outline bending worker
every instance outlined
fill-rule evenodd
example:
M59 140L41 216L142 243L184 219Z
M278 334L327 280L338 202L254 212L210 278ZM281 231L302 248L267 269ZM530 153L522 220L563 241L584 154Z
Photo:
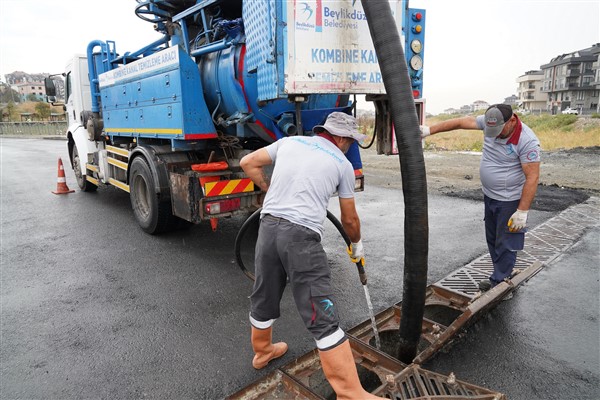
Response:
M253 361L254 368L261 369L270 361L283 355L289 347L284 342L272 344L272 325L280 315L280 302L288 277L297 309L307 328L315 338L324 373L339 399L365 399L378 398L365 391L360 383L350 345L344 331L339 326L337 306L332 297L330 270L321 241L329 200L337 191L341 212L341 223L352 243L349 252L352 259L356 260L364 257L359 218L355 207L354 194L355 177L352 165L344 155L356 140L363 140L365 136L359 133L356 121L352 116L341 112L332 112L324 124L313 127L314 137L298 136L283 138L242 158L240 164L245 172L266 194L263 206L255 256L255 282L251 298L251 342L255 355ZM270 181L262 167L275 164Z
M452 119L435 124L430 127L421 126L422 138L438 133L460 129L475 130L483 130L484 136L483 152L480 165L480 176L484 197L484 214L486 238L494 269L489 279L479 283L480 291L486 291L511 276L516 260L516 251L523 249L525 230L528 212L536 194L540 171L540 143L532 130L521 122L510 106L505 104L497 104L489 107L484 114L475 118L470 116Z

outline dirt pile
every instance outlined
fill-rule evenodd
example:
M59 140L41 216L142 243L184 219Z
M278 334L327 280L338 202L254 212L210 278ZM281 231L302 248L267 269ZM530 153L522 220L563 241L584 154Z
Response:
M591 194L600 195L600 146L589 148L579 148L542 153L540 184L532 209L545 211L557 211L586 200ZM483 199L479 177L479 165L481 154L473 152L460 152L426 151L424 155L427 174L428 191L431 193L479 200ZM373 149L361 150L363 160L366 186L373 184L401 189L401 176L398 156L389 156L377 155Z

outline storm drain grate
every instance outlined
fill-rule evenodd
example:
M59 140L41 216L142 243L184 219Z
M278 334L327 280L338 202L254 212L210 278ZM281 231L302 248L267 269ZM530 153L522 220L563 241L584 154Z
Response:
M523 251L519 251L515 268L517 272L530 266L536 261L549 262L557 257L569 248L582 236L586 229L596 226L600 223L600 198L592 197L585 202L570 208L527 232L525 236L525 245ZM478 282L488 277L493 271L493 264L489 254L485 254L437 282L434 285L456 293L462 294L473 298L479 295Z
M473 298L478 291L478 282L479 282L485 279L489 276L489 272L471 268L464 267L455 271L450 275L444 278L438 284L441 282L440 286L448 290L462 294L465 294Z
M506 398L503 394L457 379L452 373L448 376L426 370L415 364L408 366L365 344L353 336L349 336L349 340L360 381L366 391L381 397L397 400L420 399L431 399L435 398L459 400L464 399L493 400L501 400ZM315 349L228 397L228 400L281 399L328 399L335 398L335 394L324 375L317 350Z
M572 207L528 232L524 251L519 253L515 270L520 271L510 279L481 294L476 285L492 273L493 268L489 253L480 257L427 288L423 330L419 346L420 352L408 367L393 357L401 316L401 302L378 313L375 318L382 341L381 351L371 346L374 339L369 319L347 331L361 382L368 392L394 400L423 399L464 399L495 400L506 399L502 394L458 380L451 374L447 376L423 369L419 366L452 341L457 334L496 304L508 293L542 269L542 262L551 261L575 243L588 228L599 225L600 219L600 198L591 198L585 203ZM316 399L333 398L334 394L323 374L316 348L227 398L230 399L272 399L279 398Z
M389 380L386 396L395 400L443 398L450 399L482 399L496 400L505 398L501 394L492 392L489 390L456 380L453 374L446 376L422 369L412 363L410 366L406 368L396 377L394 381Z

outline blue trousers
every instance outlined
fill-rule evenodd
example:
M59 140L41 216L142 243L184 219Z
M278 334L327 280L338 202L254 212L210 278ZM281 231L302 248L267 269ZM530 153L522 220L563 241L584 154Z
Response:
M492 286L494 286L511 276L516 261L517 251L523 249L525 231L513 233L509 232L507 224L509 219L517 209L520 200L510 201L500 201L484 196L485 212L485 223L486 239L488 247L493 263L494 271L490 278Z

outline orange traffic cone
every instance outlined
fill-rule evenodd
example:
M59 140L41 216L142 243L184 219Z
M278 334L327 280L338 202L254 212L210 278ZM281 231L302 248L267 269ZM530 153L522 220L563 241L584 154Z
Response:
M210 221L212 231L215 232L217 231L218 223L218 219L216 218L211 218Z
M58 170L57 187L56 191L52 191L52 193L57 194L67 194L73 192L74 192L74 190L70 190L66 183L66 181L63 164L61 159L59 156L58 161Z

